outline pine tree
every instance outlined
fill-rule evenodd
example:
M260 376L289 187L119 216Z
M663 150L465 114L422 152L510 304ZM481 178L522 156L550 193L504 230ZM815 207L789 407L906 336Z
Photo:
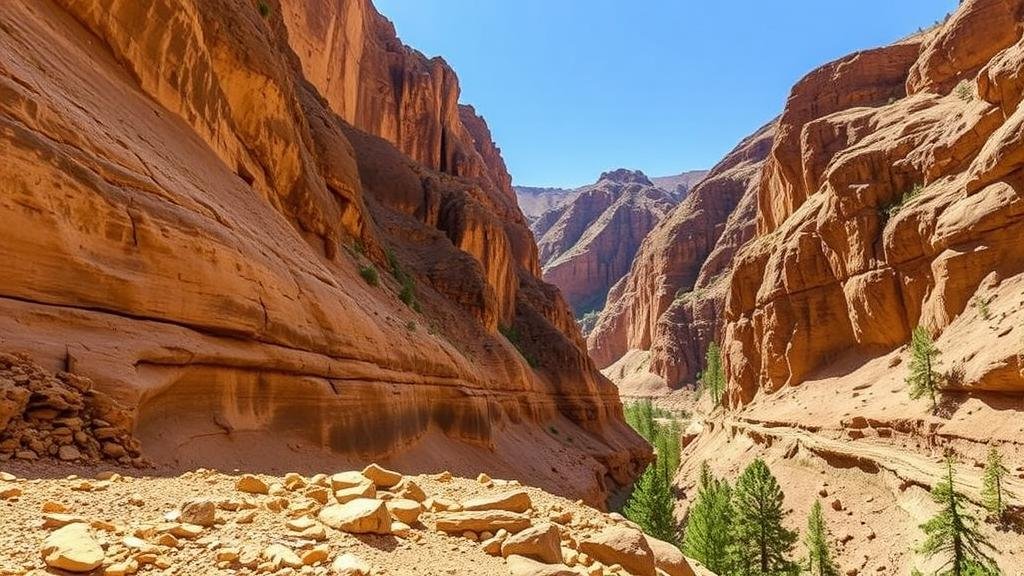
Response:
M932 499L942 507L937 514L920 527L927 536L919 551L929 557L939 557L944 560L939 572L945 576L968 576L984 574L999 574L994 560L987 553L996 550L980 531L978 521L967 512L964 502L964 497L955 490L954 459L948 456L946 477L935 485L932 492Z
M678 544L678 532L674 517L674 501L664 472L656 463L650 465L637 482L630 498L623 511L625 516L640 526L644 533L669 543Z
M713 407L721 405L725 387L726 380L723 367L720 348L717 343L711 342L708 347L705 358L705 369L701 375L701 383L703 388L707 390L710 394Z
M939 364L938 357L940 353L928 332L924 327L919 326L912 332L910 373L905 380L910 387L910 395L912 399L918 399L927 394L931 399L933 414L937 409L937 401L936 394L940 379L940 375L936 369Z
M733 491L733 502L735 531L734 560L740 574L759 576L782 576L794 573L798 568L790 556L798 534L783 527L783 522L788 513L783 508L784 495L777 481L763 460L757 458L741 474Z
M827 540L827 530L823 516L821 502L816 500L809 515L807 531L805 542L808 550L807 569L814 576L838 576L838 569L833 560Z
M1007 499L1012 496L1005 491L1004 480L1009 471L1002 462L1002 457L997 448L993 445L989 450L984 473L982 496L986 509L998 519L1002 520L1005 516L1007 505Z
M688 513L683 549L685 554L699 561L711 571L722 576L731 573L730 559L728 553L732 548L732 516L731 489L727 481L716 479L705 461L701 468L701 474L696 498Z

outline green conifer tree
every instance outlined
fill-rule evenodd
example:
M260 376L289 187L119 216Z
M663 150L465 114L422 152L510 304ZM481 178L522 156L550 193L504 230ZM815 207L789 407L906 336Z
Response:
M805 542L808 551L807 570L814 576L838 576L838 569L833 560L827 538L828 536L820 501L816 500L811 510L808 520L807 532L805 536Z
M971 576L983 574L998 574L998 569L994 561L988 553L996 550L980 531L978 520L968 513L964 496L956 491L953 457L947 457L947 469L945 477L935 485L932 491L932 499L942 507L937 514L920 527L927 537L920 549L921 553L929 557L939 557L943 561L939 573L945 576Z
M730 574L732 570L729 553L733 546L731 487L726 481L715 478L706 462L702 463L697 495L693 504L689 510L683 544L683 550L685 554L697 560L714 573L723 576Z
M701 375L701 381L702 387L708 391L710 395L713 408L721 405L726 383L720 348L717 343L711 342L708 347L705 357L705 369Z
M1004 481L1009 472L1008 468L1003 464L1001 455L996 447L992 446L989 451L984 472L982 496L986 509L999 520L1005 519L1007 505L1007 499L1013 496L1005 490Z
M912 399L917 399L927 395L931 398L933 414L937 409L937 390L941 377L937 369L939 362L938 357L940 353L928 332L924 327L919 326L912 332L910 373L905 380L910 387L910 395Z
M647 468L635 485L634 490L623 511L625 516L640 526L644 533L666 542L678 545L678 531L674 516L674 501L664 471L655 463Z
M783 507L784 495L777 481L763 460L757 458L744 471L737 480L733 493L735 537L733 560L739 573L744 576L787 576L798 571L798 565L790 559L798 534L785 528L783 522L788 513Z

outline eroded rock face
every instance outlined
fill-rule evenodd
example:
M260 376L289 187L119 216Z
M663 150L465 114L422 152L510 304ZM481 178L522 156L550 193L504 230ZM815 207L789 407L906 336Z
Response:
M620 169L602 174L597 183L577 190L571 200L541 215L531 226L537 239L544 279L558 286L577 314L601 309L609 288L627 272L643 239L677 202L677 196L655 186L642 172Z
M146 6L114 0L12 2L0 15L0 152L6 161L0 171L0 255L9 263L0 283L0 349L30 352L43 366L89 377L100 390L130 410L143 450L188 465L210 464L248 445L255 457L273 458L274 446L311 445L358 458L387 458L432 433L486 450L498 448L498 430L518 422L508 438L530 431L526 424L562 417L597 436L578 461L590 480L583 496L598 501L617 483L629 482L649 455L624 424L614 388L593 369L567 306L540 278L536 248L511 190L510 180L483 120L458 103L458 80L441 59L429 60L398 42L391 27L366 0L274 3L264 17L253 2L150 2ZM515 343L497 333L499 324L515 328Z
M651 351L649 370L662 378L671 388L692 383L703 366L703 357L708 344L719 337L726 280L736 250L753 237L757 187L763 161L771 147L774 131L771 124L745 140L713 169L692 191L643 241L627 275L613 287L596 326L588 336L588 349L599 367L607 367L632 350Z
M846 353L875 354L903 345L916 324L940 333L972 308L1003 307L1001 286L1024 272L1024 254L1019 239L1024 229L1021 126L1024 118L1019 70L1024 51L1019 24L1022 1L970 0L936 31L901 44L853 55L815 70L794 87L760 185L758 212L758 238L737 256L726 307L726 360L734 401L746 402L758 391L799 384L816 370ZM987 352L953 359L967 376L958 385L972 390L1024 390L1024 379L1018 370L1008 383L1006 366L1018 364L1017 348L1001 346L1000 361Z

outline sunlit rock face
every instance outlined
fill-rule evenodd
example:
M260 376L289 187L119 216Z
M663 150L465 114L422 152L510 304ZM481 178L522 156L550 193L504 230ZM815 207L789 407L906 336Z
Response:
M226 1L15 0L0 11L0 191L0 251L8 268L0 278L0 350L29 352L41 365L86 376L130 411L144 455L159 463L222 465L245 446L267 461L305 447L348 458L396 458L428 438L472 448L520 475L600 503L616 485L629 483L649 457L649 450L624 424L616 391L593 367L565 301L540 278L536 246L512 194L509 176L484 121L458 101L458 79L441 59L428 60L396 39L392 26L366 1L268 2ZM514 451L535 435L538 454L568 451L567 477L530 467ZM539 433L552 421L585 434L586 440L568 447ZM421 460L425 469L445 451L436 449Z
M854 54L813 71L793 88L760 183L757 215L758 239L738 254L726 302L726 358L734 401L747 402L758 389L771 390L798 383L843 353L883 353L906 343L913 327L921 324L937 335L964 317L974 326L994 322L988 310L1001 309L1002 319L1018 317L1020 307L1004 288L1024 272L1022 180L1021 99L1020 63L1024 55L1020 26L1022 2L997 0L969 0L940 28L892 46ZM1000 345L1000 330L982 330L969 339L956 336L970 331L964 327L942 335L954 347L958 371L964 374L956 386L982 390L1024 390L1018 346Z

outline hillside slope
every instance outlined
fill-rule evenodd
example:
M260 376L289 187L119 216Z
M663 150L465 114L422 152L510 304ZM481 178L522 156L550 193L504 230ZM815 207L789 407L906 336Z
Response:
M442 59L427 59L398 40L390 23L366 0L123 2L119 0L15 0L0 11L0 222L0 253L7 266L0 280L0 351L29 353L45 369L89 380L127 415L123 425L157 466L277 469L305 462L360 462L370 458L400 461L410 472L458 463L502 472L601 505L612 490L631 481L649 457L649 448L624 424L616 390L592 367L569 309L551 286L541 282L536 248L511 188L511 181L483 120L458 101L458 78ZM43 455L57 445L45 422L37 422L44 438L0 443L2 455ZM56 416L14 404L3 408L34 419ZM56 418L74 417L74 406L60 405ZM22 386L20 376L3 385Z

